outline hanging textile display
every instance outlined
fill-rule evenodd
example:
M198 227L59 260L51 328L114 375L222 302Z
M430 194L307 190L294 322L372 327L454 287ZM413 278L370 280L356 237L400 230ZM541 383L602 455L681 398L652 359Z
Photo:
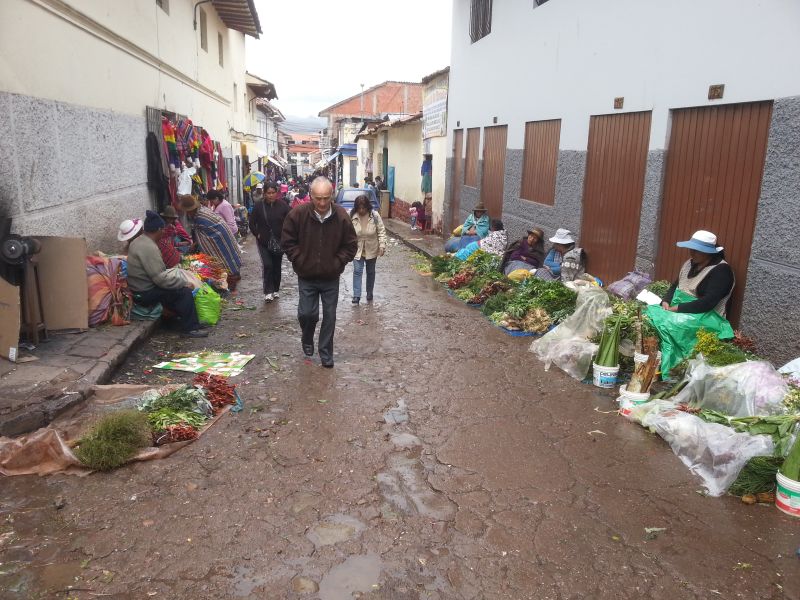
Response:
M213 161L214 151L213 141L207 131L203 130L201 137L201 144L199 150L199 157L201 165L204 169L210 169Z
M177 143L178 149L181 159L190 158L197 158L198 150L200 146L200 140L198 132L198 128L193 125L191 119L186 118L178 121L177 130Z
M217 176L219 187L226 189L227 187L227 180L225 164L225 160L222 151L221 145L218 141L215 144L215 154L217 161Z
M163 210L171 201L169 188L170 182L168 175L164 173L158 139L154 132L148 132L146 140L146 149L148 176L148 188L154 193L156 200L156 204L159 210Z
M162 117L162 134L166 148L166 153L169 164L170 164L178 168L180 167L180 158L178 154L176 139L176 129L172 122L167 117Z

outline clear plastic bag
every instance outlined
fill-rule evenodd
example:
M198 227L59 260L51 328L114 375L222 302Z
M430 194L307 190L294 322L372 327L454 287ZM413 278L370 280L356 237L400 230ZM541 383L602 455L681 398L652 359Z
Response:
M674 399L678 402L701 408L713 410L735 417L780 415L785 414L786 410L782 402L788 388L786 381L768 361L751 361L720 367L711 367L701 356L691 361L687 372L688 384Z
M547 371L553 363L576 379L584 380L591 368L592 358L597 349L597 345L587 341L601 330L604 321L612 312L610 299L605 291L596 286L579 286L575 312L554 329L532 343L530 349L544 364Z
M770 435L751 435L747 433L738 433L729 427L719 424L707 422L696 416L679 410L666 408L665 410L651 410L644 415L642 425L654 431L668 443L673 451L692 472L701 478L709 496L719 496L724 494L737 477L746 463L755 456L771 456L775 447Z

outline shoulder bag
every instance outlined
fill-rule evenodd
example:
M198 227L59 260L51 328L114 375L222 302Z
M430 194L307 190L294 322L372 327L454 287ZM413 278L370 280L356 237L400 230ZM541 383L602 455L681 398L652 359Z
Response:
M275 254L284 253L280 243L276 238L268 219L266 209L265 202L262 201L261 205L262 211L264 217L265 223L270 232L270 238L267 244L267 250L271 253Z

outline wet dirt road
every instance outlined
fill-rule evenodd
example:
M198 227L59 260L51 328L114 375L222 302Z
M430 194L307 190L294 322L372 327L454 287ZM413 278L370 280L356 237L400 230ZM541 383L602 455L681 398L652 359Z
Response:
M351 307L349 268L342 280L333 371L303 359L297 332L295 278L287 275L282 299L267 306L261 301L258 258L249 241L240 298L256 310L230 311L208 340L182 340L164 332L134 353L116 375L116 382L189 381L189 374L144 371L166 352L204 348L254 351L257 357L237 379L246 409L238 415L226 415L203 438L166 460L132 465L107 474L0 479L0 598L243 599L304 598L473 599L664 598L800 598L800 525L770 506L746 506L733 498L712 499L699 495L700 485L659 438L613 414L613 399L556 371L547 373L527 350L529 340L509 337L411 268L411 252L395 244L379 263L375 305ZM53 505L58 496L66 503L59 511ZM664 528L648 537L644 528Z

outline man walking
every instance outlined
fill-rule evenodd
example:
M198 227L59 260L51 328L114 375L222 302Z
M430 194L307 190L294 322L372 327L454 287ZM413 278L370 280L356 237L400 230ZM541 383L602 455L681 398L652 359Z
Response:
M322 298L322 322L319 338L319 354L322 367L333 368L333 343L339 287L339 278L347 263L353 260L357 250L357 237L349 216L345 209L332 203L333 186L326 177L318 177L312 183L310 192L311 202L293 208L285 219L282 234L282 246L298 277L299 296L298 317L302 333L301 342L306 357L314 355L314 335L319 316L319 302Z

